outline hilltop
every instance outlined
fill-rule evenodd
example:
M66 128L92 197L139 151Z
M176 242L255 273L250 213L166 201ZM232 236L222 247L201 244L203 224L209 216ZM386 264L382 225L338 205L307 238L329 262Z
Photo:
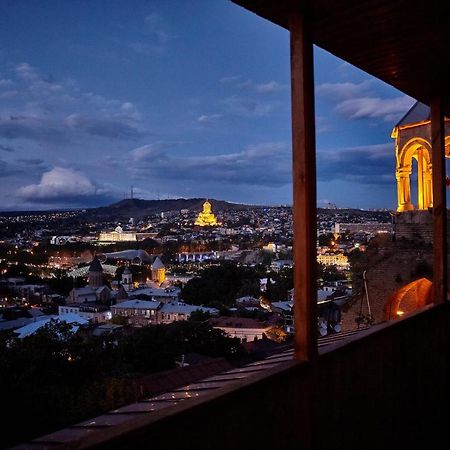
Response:
M105 218L106 217L113 217L117 218L124 217L133 217L138 218L163 212L176 211L183 209L187 209L193 211L200 211L205 200L204 198L193 198L189 199L179 198L177 199L155 200L131 199L125 199L108 206L89 209L86 213L93 216ZM245 210L246 209L255 208L255 206L234 203L213 199L209 199L212 206L213 211Z

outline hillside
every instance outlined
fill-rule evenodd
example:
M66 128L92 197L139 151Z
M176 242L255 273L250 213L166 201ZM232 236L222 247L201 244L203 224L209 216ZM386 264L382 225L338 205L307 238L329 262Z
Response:
M131 217L138 218L163 212L176 211L183 209L198 211L202 210L202 205L205 200L204 198L196 198L188 199L181 198L177 199L157 200L125 199L108 206L90 209L86 212L91 216L102 217L113 217L117 218L122 217ZM226 202L221 200L209 199L212 206L213 211L217 212L221 211L238 210L253 208L253 206Z

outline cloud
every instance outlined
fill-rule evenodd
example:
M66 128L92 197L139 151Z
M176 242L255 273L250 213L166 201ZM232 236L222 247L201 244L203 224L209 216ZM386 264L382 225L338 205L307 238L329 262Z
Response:
M274 108L274 104L270 102L266 102L248 97L237 96L235 95L225 99L223 102L227 108L229 113L240 116L249 117L258 117L267 116Z
M268 82L262 83L257 83L250 79L242 80L242 76L229 76L227 77L222 77L219 81L223 84L231 85L237 89L246 90L254 92L258 94L270 94L286 90L290 87L286 84L281 84L273 80Z
M219 82L223 84L232 84L240 80L242 76L236 75L232 76L226 76L219 79Z
M289 86L288 85L280 84L274 81L270 82L256 85L255 88L256 92L264 94L269 93L277 92L286 90Z
M290 151L286 143L269 142L260 144L250 145L238 152L214 155L192 156L175 156L159 146L149 145L135 149L130 152L133 160L129 166L134 177L145 179L152 178L173 183L183 183L187 181L191 181L214 184L231 185L271 186L276 187L282 186L290 182L291 178L290 157Z
M221 114L211 114L209 115L201 115L197 118L197 122L206 125L204 124L208 124L216 122L224 116Z
M15 175L21 174L23 172L22 171L19 167L15 167L15 166L9 163L2 160L0 160L0 178L6 178Z
M382 98L374 92L374 82L370 79L360 83L342 82L344 83L324 83L317 86L316 91L318 97L326 101L335 103L334 110L348 120L371 119L381 118L387 122L391 122L397 120L414 104L415 100L410 97L405 95L389 98Z
M157 143L155 144L150 144L134 149L130 152L131 156L134 161L143 161L148 160L155 161L160 159L160 158L164 159L166 156L163 149L168 147L168 144Z
M9 86L13 84L12 80L8 79L4 79L0 78L0 87L2 87Z
M390 122L400 118L405 112L409 110L416 101L410 97L405 95L405 96L384 99L376 97L366 97L350 99L343 101L336 106L336 111L349 119L380 118Z
M25 62L15 65L14 70L17 77L25 83L28 93L41 97L44 95L55 94L59 94L65 91L66 87L63 83L58 83L51 74L46 76L42 75L38 70L38 69Z
M161 15L157 13L153 12L145 17L145 25L148 32L154 36L156 41L161 44L165 44L173 37L166 31L163 19Z
M167 27L161 15L154 12L147 15L144 19L144 28L141 30L142 40L125 41L125 44L136 53L146 55L161 55L166 52L168 43L176 37L167 31Z
M14 116L10 115L8 118L0 117L0 137L7 139L27 139L36 140L41 142L50 140L60 142L65 141L64 133L57 123L45 117L33 116L26 115Z
M115 118L99 118L91 116L79 114L71 114L65 118L65 122L68 127L75 130L79 130L91 135L93 135L110 138L131 139L137 138L140 134L136 127L130 124Z
M45 161L39 158L17 158L17 162L18 162L26 166L34 167L38 166L42 166L45 165Z
M138 125L141 121L141 115L133 103L104 97L95 93L82 91L75 81L67 79L58 81L51 74L45 76L36 68L24 62L13 66L11 72L18 89L0 94L4 96L0 112L0 137L8 139L24 139L46 143L67 143L76 141L79 135L99 136L104 138L123 139L133 139L142 133L138 129Z
M6 146L0 144L0 150L2 151L9 152L13 152L15 151L12 147Z
M370 79L358 84L350 82L334 83L323 83L316 86L316 93L319 97L323 97L329 100L338 100L340 101L360 96L367 92L371 83Z
M156 44L147 43L147 42L134 41L127 43L128 47L138 54L149 56L154 55L159 55L163 54L165 50L165 46L160 45Z
M317 171L318 179L323 182L327 182L337 180L352 182L367 185L383 185L395 183L395 152L392 143L373 145L360 147L346 148L329 151L319 151L317 154Z
M98 186L89 179L85 174L70 168L56 167L44 173L43 174L39 183L21 187L17 191L17 196L21 199L33 203L38 203L45 202L50 203L81 204L93 198L108 197L108 192Z

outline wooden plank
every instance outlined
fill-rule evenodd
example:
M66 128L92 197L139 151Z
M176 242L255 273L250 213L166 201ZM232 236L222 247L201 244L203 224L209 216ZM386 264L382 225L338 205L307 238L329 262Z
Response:
M294 274L294 293L295 357L300 360L314 360L317 356L317 288L316 273L317 269L316 256L316 184L315 139L314 92L313 48L311 38L307 28L307 23L300 13L292 13L290 19L291 79L293 180Z
M446 195L445 144L445 135L443 106L441 97L435 97L431 103L431 126L432 148L432 175L433 197L433 294L435 303L440 303L447 300L447 218Z

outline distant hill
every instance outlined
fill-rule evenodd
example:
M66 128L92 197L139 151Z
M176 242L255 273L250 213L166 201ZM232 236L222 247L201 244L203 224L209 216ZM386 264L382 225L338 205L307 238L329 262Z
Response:
M201 211L205 198L194 198L188 199L181 198L177 199L157 200L125 199L105 207L94 208L87 210L87 215L105 218L108 217L130 217L139 218L146 216L163 212L176 211L183 209L187 209L193 211ZM236 210L243 210L255 207L254 206L241 204L232 203L220 200L213 199L209 199L213 212Z

